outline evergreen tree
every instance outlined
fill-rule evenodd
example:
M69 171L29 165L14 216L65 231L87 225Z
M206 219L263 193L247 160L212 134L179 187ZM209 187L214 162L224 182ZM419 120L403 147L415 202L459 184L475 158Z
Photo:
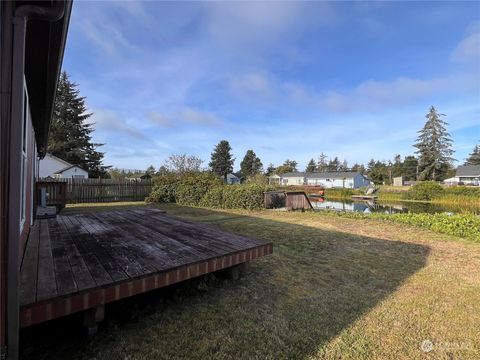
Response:
M339 166L338 170L341 171L348 171L348 164L347 160L343 160L343 161Z
M368 177L376 184L381 184L388 183L389 181L389 176L387 164L383 161L376 161L373 159L371 159L368 164Z
M476 145L473 150L472 152L467 159L465 163L465 165L480 165L480 146L478 145Z
M449 134L446 129L448 123L440 118L445 114L439 114L433 105L426 116L427 120L424 126L420 131L415 146L418 150L416 152L419 156L419 180L441 180L451 167L453 159L452 141Z
M145 174L146 175L150 176L148 177L153 177L155 174L156 170L154 166L152 165L151 165L146 169Z
M265 174L266 176L270 176L272 175L276 172L276 168L273 163L270 163L267 168Z
M338 171L340 166L340 162L337 156L332 160L330 160L327 166L327 171L334 172Z
M317 171L321 172L325 172L329 170L328 169L327 156L322 152L319 157L317 165Z
M104 154L96 149L104 144L92 143L91 133L93 132L93 123L86 123L93 113L88 113L85 103L85 97L81 97L78 89L78 85L70 81L67 72L62 72L58 82L48 146L48 152L70 163L81 167L88 171L91 177L95 177L106 176L105 168L102 164Z
M365 172L365 168L363 164L360 164L356 163L352 166L351 171L354 172L358 172L363 173Z
M402 166L403 169L402 174L405 178L405 180L409 181L413 181L417 179L417 175L418 161L416 157L411 155L405 157Z
M246 177L254 176L255 175L261 173L263 169L263 165L260 159L258 158L253 150L247 150L247 151L240 165L242 175Z
M312 158L307 165L306 170L305 168L305 172L315 172L316 168L316 163L314 159Z
M233 171L233 165L235 160L232 156L231 151L231 147L228 141L222 139L216 146L213 151L211 155L211 160L209 164L212 171L218 175L223 177L225 182L227 181L227 175Z
M394 161L391 170L392 177L398 177L403 175L403 171L404 172L402 159L400 154L398 154L394 157Z

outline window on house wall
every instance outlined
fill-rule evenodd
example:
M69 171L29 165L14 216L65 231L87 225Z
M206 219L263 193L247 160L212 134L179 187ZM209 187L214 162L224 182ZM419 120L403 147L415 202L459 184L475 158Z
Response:
M20 215L21 219L20 225L22 230L24 225L26 216L26 201L27 179L27 154L28 146L27 139L28 117L29 112L28 101L28 96L26 90L24 92L23 105L23 109L22 140L21 163L21 211Z

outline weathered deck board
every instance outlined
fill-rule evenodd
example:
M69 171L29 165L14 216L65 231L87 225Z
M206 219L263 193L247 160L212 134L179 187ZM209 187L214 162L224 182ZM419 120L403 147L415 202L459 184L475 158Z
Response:
M52 247L53 260L57 285L57 290L59 295L63 295L75 292L78 290L74 277L67 255L65 242L66 238L59 228L58 224L54 219L50 219L48 222Z
M96 283L85 262L66 227L63 221L61 220L51 225L58 227L62 232L62 236L64 237L66 256L67 255L71 269L79 290L84 289L95 287Z
M38 269L37 292L36 301L57 296L57 291L56 278L54 268L50 237L48 227L48 220L39 221L39 252ZM37 276L37 274L27 275L26 276ZM28 242L27 247L30 247L30 242Z
M31 232L21 270L21 325L27 326L137 294L225 268L272 253L272 245L250 238L229 233L205 225L187 221L167 215L157 209L136 210L112 211L71 215L60 215L53 219L38 220Z
M159 228L159 231L168 231L165 229L172 229L175 231L181 231L185 232L195 239L202 238L210 244L217 246L222 246L232 250L244 249L249 243L253 246L259 245L257 240L216 229L201 223L196 223L185 220L181 220L167 215L161 212L152 212L149 217L150 218L161 222L163 226ZM145 210L139 210L132 210L132 213L143 218L145 217Z
M20 292L20 297L22 300L22 304L27 303L34 302L36 298L37 284L37 276L28 276L28 274L36 274L38 266L39 236L40 237L39 225L38 223L32 226L29 240L30 244L26 249L22 264Z
M103 263L97 258L102 252L95 252L89 244L91 243L89 236L81 233L79 230L80 226L70 221L72 217L66 217L58 216L57 221L65 227L66 233L71 237L74 242L92 277L98 286L104 285L110 283L115 280L113 279L105 268L109 264L105 262ZM126 274L119 275L119 280L127 278Z

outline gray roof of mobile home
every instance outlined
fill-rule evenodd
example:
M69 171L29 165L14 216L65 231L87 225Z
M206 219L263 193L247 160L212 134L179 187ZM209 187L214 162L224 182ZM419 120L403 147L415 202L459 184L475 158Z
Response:
M335 179L354 178L361 173L357 172L314 172L312 173L308 173L306 174L306 178L311 179Z
M479 176L480 174L480 165L467 165L463 166L458 166L457 170L456 171L456 176Z

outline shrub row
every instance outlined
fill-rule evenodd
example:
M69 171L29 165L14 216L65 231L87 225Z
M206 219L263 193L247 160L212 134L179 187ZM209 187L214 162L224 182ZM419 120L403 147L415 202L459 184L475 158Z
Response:
M226 185L217 177L210 173L204 172L202 173L193 173L178 175L172 175L162 176L155 179L154 185L150 194L146 199L147 202L175 202L180 205L209 207L214 208L230 208L259 209L264 206L264 192L270 189L266 186L252 183L239 185Z
M480 217L473 214L459 214L453 215L442 213L435 214L421 213L389 214L373 213L369 214L350 212L324 212L338 216L359 219L371 219L371 218L384 220L426 228L436 232L457 236L480 243Z

